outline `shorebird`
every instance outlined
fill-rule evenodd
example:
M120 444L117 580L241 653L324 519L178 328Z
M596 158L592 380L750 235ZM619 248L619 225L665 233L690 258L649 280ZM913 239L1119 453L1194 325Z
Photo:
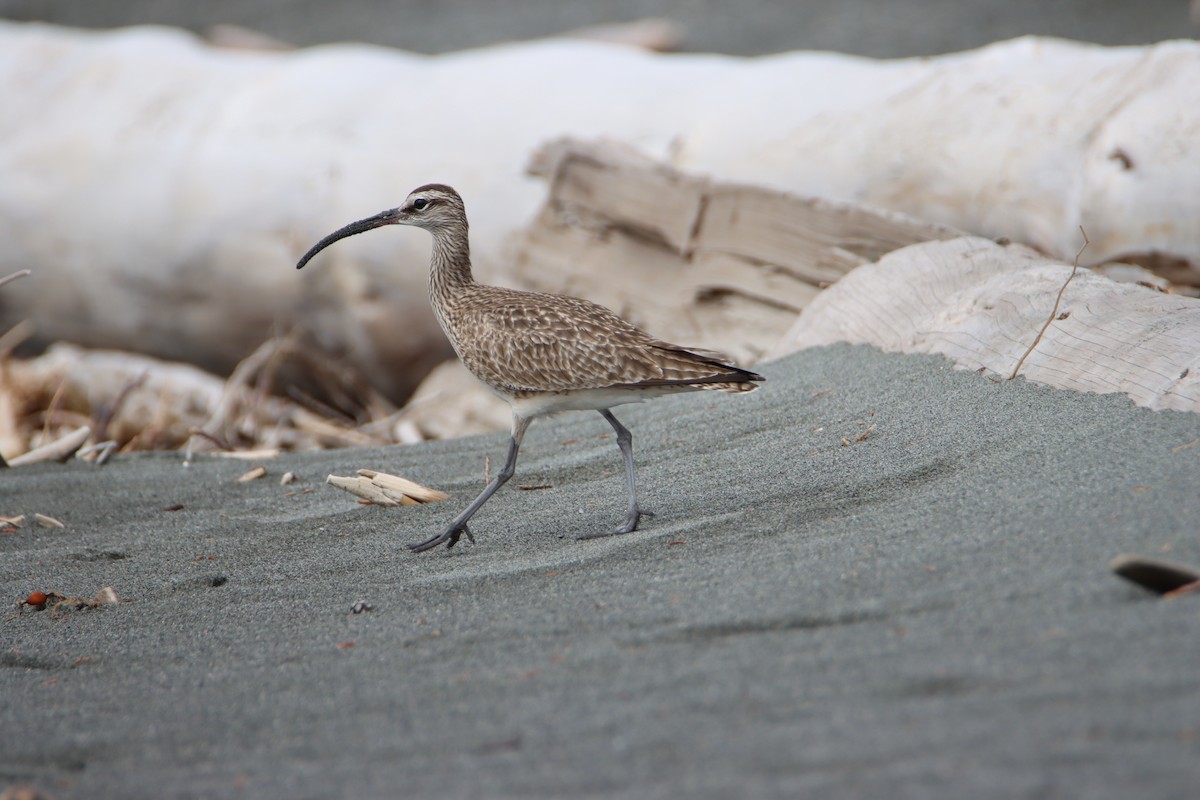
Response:
M462 199L452 187L430 183L411 192L402 205L345 226L320 240L296 264L301 269L319 252L338 240L386 225L410 225L430 231L433 241L429 280L430 299L436 318L460 359L473 374L510 405L512 413L511 435L505 464L474 501L437 534L406 546L417 553L445 544L452 548L464 534L475 542L467 523L483 504L514 475L520 445L532 419L569 410L597 410L614 429L625 466L628 509L624 522L613 531L583 535L580 540L635 531L643 514L637 496L631 434L610 411L612 407L677 392L706 389L734 393L752 392L764 377L727 363L720 354L688 349L654 338L598 304L571 297L478 284L472 276L467 217Z

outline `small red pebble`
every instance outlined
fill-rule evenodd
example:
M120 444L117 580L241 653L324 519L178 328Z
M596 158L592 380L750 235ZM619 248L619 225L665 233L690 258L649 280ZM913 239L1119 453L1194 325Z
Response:
M48 600L48 597L46 593L41 591L35 591L30 593L24 603L31 606L44 606Z

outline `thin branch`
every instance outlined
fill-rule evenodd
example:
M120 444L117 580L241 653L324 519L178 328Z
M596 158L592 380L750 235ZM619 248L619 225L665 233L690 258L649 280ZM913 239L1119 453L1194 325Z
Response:
M21 277L24 277L32 274L32 270L28 269L23 269L0 279L0 286L2 286L9 282Z
M189 440L193 437L197 437L208 440L224 451L233 451L235 448L230 445L227 441L218 435L196 428L192 428L189 432Z
M1083 243L1075 255L1072 271L1060 288L1051 312L1046 321L1032 343L1017 362L1012 373L1009 377L1009 380L1015 379L1019 372L1021 367L1026 359L1038 345L1049 326L1057 317L1061 301L1067 287L1078 271L1080 257L1090 242L1081 224L1080 231L1083 237Z
M67 385L68 380L65 376L59 383L44 414L43 435L43 439L49 439L51 423L57 410L63 393Z
M148 371L143 371L139 376L125 382L109 408L94 414L95 428L93 436L98 441L107 439L108 428L124 403L128 398L132 391L143 385L148 376Z

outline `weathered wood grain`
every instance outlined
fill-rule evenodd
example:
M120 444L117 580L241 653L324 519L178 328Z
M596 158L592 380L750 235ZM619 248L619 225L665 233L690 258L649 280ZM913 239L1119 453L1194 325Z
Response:
M813 301L772 355L781 355L802 348L842 341L870 344L890 351L945 354L961 367L1007 379L1020 362L1019 374L1029 380L1071 390L1126 394L1139 406L1200 412L1200 300L1136 284L1116 282L1083 267L1071 278L1072 266L1044 258L1026 247L1000 245L985 239L968 237L905 247L854 271ZM1054 301L1070 277L1056 312ZM1038 338L1052 311L1055 317Z

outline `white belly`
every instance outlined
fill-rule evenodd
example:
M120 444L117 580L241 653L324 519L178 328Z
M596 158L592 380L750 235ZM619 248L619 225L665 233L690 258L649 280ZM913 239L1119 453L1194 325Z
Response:
M515 414L527 419L565 411L598 410L610 408L618 405L635 403L680 391L677 387L656 387L644 389L609 388L580 390L562 393L540 393L518 397L514 397L501 392L496 392L511 405Z

